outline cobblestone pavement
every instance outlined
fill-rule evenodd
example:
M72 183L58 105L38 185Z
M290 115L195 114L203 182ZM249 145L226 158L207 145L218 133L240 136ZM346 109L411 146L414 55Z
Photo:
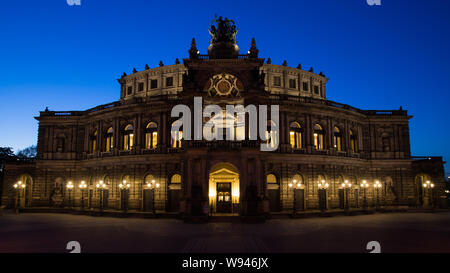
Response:
M0 216L0 252L69 252L66 248L68 241L78 241L81 245L81 252L180 252L185 253L228 252L368 252L365 247L369 241L378 241L381 245L381 252L450 252L450 212L440 213L392 213L369 215L298 219L278 219L270 220L263 224L223 223L189 224L173 219L155 219L115 218L43 213L30 213L17 215L10 213Z

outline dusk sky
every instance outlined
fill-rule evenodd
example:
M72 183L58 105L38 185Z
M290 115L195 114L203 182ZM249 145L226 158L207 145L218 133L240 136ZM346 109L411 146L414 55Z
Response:
M273 64L281 64L284 60L295 68L300 62L304 69L314 68L315 72L323 71L329 80L327 87L328 99L363 109L399 109L400 105L413 117L410 121L412 155L444 156L444 160L450 160L449 125L450 80L450 1L381 0L381 6L369 6L365 0L251 1L119 1L81 0L81 6L69 6L65 0L28 1L3 1L0 10L1 41L0 46L0 117L0 146L13 147L15 151L37 143L37 121L33 118L48 106L50 110L83 110L117 100L121 96L117 80L123 72L130 74L133 68L143 71L145 64L155 68L161 59L167 65L187 57L191 39L195 36L198 49L204 55L209 44L208 29L215 14L233 19L238 27L237 41L242 53L246 53L250 46L251 37L255 37L261 58L271 58Z

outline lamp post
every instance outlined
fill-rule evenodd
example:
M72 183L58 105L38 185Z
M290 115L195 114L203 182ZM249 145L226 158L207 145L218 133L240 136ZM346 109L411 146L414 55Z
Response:
M66 186L66 187L68 191L68 206L70 209L72 205L71 202L71 192L74 186L72 182L70 181L69 181Z
M301 187L301 182L299 182L295 179L293 179L292 183L290 183L288 184L289 188L293 188L294 199L293 210L293 215L296 215L297 211L297 207L296 194L296 189L297 189Z
M318 182L319 193L319 205L322 212L324 212L326 209L326 191L329 186L329 184L324 180L322 180ZM320 202L321 199L322 202Z
M423 182L423 186L425 190L428 190L428 194L429 204L430 207L434 207L433 206L432 189L434 188L434 184L432 183L428 180L424 183Z
M345 211L348 212L349 210L349 191L352 185L348 180L345 180L343 184L341 185L344 190L345 207Z
M13 186L16 190L17 194L16 203L16 214L20 213L19 212L20 206L20 196L22 189L25 189L26 185L21 181L16 182Z
M130 187L130 184L125 180L124 179L120 185L119 183L119 187L121 191L122 195L122 208L124 213L126 213L128 208L128 191Z
M379 191L382 186L381 184L377 179L374 184L375 185L373 185L376 190L376 208L378 209L380 205L379 192Z
M366 195L366 191L369 186L369 185L366 180L363 180L361 184L362 185L360 185L363 190L363 210L367 210L368 207Z
M98 184L97 183L96 187L99 191L100 195L100 205L99 207L101 213L103 210L103 192L106 188L107 186L101 179Z
M84 191L86 190L87 186L87 185L83 179L79 185L79 186L81 193L81 210L84 210Z
M159 188L160 186L159 182L158 184L154 179L150 182L152 183L146 183L146 184L144 189L151 190L152 192L152 212L154 216L155 214L155 189Z

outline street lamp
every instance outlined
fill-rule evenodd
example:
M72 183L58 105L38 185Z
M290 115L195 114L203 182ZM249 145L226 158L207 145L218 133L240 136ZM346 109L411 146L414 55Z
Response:
M70 209L71 207L71 192L74 187L73 183L70 181L69 181L66 186L66 189L67 187L69 197L68 198L68 205Z
M81 193L81 210L84 210L84 191L86 190L87 186L87 185L83 179L79 185L79 186Z
M378 210L380 202L379 195L379 191L382 186L382 185L377 179L374 184L375 185L373 185L376 190L376 207Z
M23 189L27 186L21 181L19 181L12 186L17 190L16 207L16 211L17 215L19 213L20 205L20 196L22 189Z
M324 180L322 180L318 182L319 194L319 205L322 212L324 212L326 209L326 191L329 186L329 184ZM323 202L320 202L321 201Z
M433 206L432 189L434 188L434 184L432 183L428 180L427 179L426 183L423 183L423 188L424 186L425 190L429 189L428 190L429 206L433 207Z
M101 179L97 185L96 183L96 187L99 191L100 197L100 208L99 208L102 213L103 210L103 194L104 196L103 192L107 187L107 186Z
M296 189L302 188L301 187L301 182L299 182L295 179L293 179L292 183L290 183L288 184L289 188L293 188L294 200L293 209L293 213L295 216L297 212L297 208L296 193Z
M152 212L155 216L155 189L159 188L160 186L159 182L158 184L154 179L149 183L147 182L144 189L147 189L152 191Z
M344 190L345 207L345 209L348 213L349 209L349 191L352 185L348 180L345 180L343 184L341 185Z
M363 209L366 210L367 210L368 204L367 205L366 191L369 186L369 185L366 180L363 180L361 184L362 185L360 185L363 190Z
M119 187L121 191L122 195L122 208L124 213L126 213L128 208L128 191L130 187L130 184L125 180L124 179L120 185L119 183Z

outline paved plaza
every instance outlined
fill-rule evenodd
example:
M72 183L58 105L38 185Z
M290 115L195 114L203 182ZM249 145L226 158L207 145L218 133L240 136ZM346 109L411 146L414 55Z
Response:
M81 245L81 252L179 252L183 253L232 252L274 253L279 252L368 252L365 247L369 241L379 241L382 252L450 252L450 212L428 213L386 213L370 215L307 218L303 219L274 219L262 224L253 224L218 222L203 224L188 224L176 219L149 219L100 217L51 213L25 213L17 215L10 212L0 216L0 252L69 252L66 248L68 241L78 241Z

